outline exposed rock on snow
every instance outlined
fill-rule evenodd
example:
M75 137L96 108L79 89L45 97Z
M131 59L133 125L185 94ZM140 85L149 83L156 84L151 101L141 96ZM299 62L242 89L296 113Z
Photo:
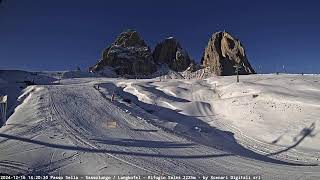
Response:
M136 31L128 30L128 31L121 33L114 43L106 49L104 50L102 59L94 66L89 71L96 72L102 70L107 66L115 68L115 72L120 75L147 75L156 71L156 67L153 61L151 51L150 49Z
M214 74L209 70L211 69L207 67L201 68L199 64L195 65L190 64L190 65L185 71L179 72L172 70L165 64L156 69L158 70L149 77L154 78L158 77L162 79L203 79L214 76Z
M95 74L87 72L81 71L65 71L67 72L62 72L61 78L63 79L74 78L92 77L95 77Z
M152 78L160 77L158 78L162 79L184 79L184 78L181 74L180 72L176 72L176 71L170 69L167 64L164 64L159 67L158 68L156 72L152 75Z
M229 33L225 32L215 32L209 40L207 47L205 49L201 62L205 67L210 67L211 71L217 75L235 75L235 65L238 64L241 66L239 74L251 74L255 73L254 69L251 66L246 56L244 48L240 41L232 37Z
M194 67L190 66L187 70L184 71L180 74L186 79L203 79L214 76L211 71L209 67L202 68L196 67L198 66Z
M190 65L191 61L189 56L187 52L183 49L182 48L177 40L172 37L170 37L157 44L154 51L153 52L153 57L155 62L161 64L165 63L166 64L170 67L170 69L177 71L182 71L184 70Z

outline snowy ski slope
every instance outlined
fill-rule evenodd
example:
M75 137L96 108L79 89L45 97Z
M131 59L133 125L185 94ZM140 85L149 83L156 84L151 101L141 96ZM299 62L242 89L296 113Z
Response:
M182 79L148 79L144 80L105 78L77 78L63 79L59 85L55 84L28 86L19 97L21 103L17 106L5 125L0 130L0 171L9 174L28 173L49 174L200 174L234 175L239 174L262 175L263 179L319 179L320 175L319 161L320 151L319 129L320 95L320 75L251 75L240 77L240 83L235 83L235 77L214 77L203 80L199 79L186 80ZM112 93L116 98L111 101Z

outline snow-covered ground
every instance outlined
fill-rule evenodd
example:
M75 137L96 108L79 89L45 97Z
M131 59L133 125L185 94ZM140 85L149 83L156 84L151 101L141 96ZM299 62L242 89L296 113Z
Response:
M319 179L320 175L319 161L320 153L319 127L320 97L320 75L273 75L258 75L240 76L240 83L235 83L235 77L212 77L204 80L200 79L124 79L95 77L62 79L60 84L35 85L27 87L20 96L21 103L0 130L0 171L10 174L25 173L64 174L177 174L262 175L263 179ZM4 77L0 77L0 86L7 81Z
M31 83L36 84L42 84L40 85L50 84L56 80L56 79L50 76L45 75L38 73L33 73L24 71L16 70L0 70L0 95L8 95L8 113L6 114L10 115L14 112L15 108L20 105L26 96L21 96L26 89L27 85ZM0 118L0 126L2 125L2 121Z

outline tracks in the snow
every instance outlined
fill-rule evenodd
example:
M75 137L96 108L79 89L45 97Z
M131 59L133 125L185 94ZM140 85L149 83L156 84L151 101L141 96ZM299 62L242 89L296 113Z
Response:
M66 119L61 113L63 110L56 105L55 102L57 100L54 100L51 92L50 96L51 108L55 115L56 114L57 114L59 118L56 118L56 120L60 120L61 124L63 127L71 137L73 140L82 145L95 149L99 149L99 147L93 143L91 143L89 139L88 139L84 136L83 135L85 131L83 128L82 131L84 132L80 133L77 131L78 130L74 128L74 125L71 125L70 120ZM109 156L115 159L124 163L142 170L148 173L157 174L158 172L153 171L137 165L133 163L129 162L110 153L105 153L105 155L98 154L101 156ZM57 90L55 93L60 90L55 89Z

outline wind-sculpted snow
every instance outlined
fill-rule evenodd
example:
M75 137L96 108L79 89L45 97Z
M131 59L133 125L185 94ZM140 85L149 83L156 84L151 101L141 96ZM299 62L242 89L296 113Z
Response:
M36 85L25 92L24 99L0 130L0 171L10 174L26 173L49 174L191 174L222 174L226 175L245 174L259 174L264 179L315 179L320 177L318 164L319 148L317 111L319 112L318 96L320 87L316 81L320 80L319 76L283 75L251 75L240 78L241 83L235 84L235 77L216 77L204 80L161 80L157 79L137 80L98 78L82 78L61 80L61 85Z

